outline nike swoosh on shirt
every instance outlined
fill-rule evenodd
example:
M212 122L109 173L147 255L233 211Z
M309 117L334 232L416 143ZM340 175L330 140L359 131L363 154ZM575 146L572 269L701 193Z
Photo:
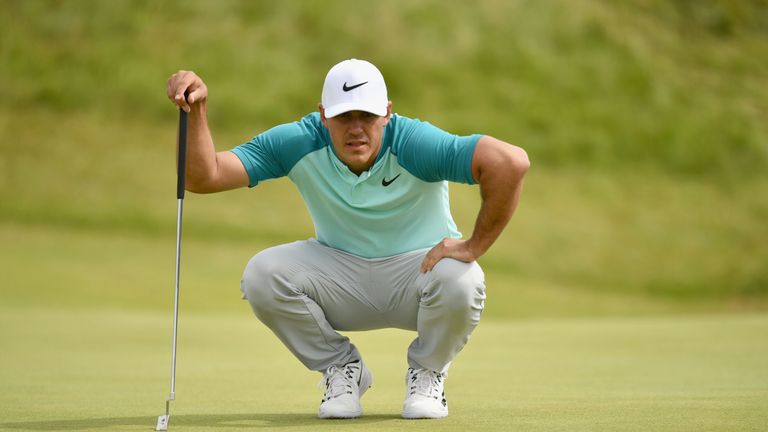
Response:
M348 87L346 81L343 86L343 90L344 92L348 92L363 85L368 83L368 81L353 85Z
M399 177L400 177L401 173L399 173L399 174L390 180L388 182L385 177L382 180L382 185L383 187L387 187Z

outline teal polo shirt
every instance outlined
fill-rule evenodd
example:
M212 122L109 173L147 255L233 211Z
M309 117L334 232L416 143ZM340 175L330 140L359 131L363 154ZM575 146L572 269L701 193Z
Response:
M297 186L307 206L314 224L317 240L323 244L365 258L380 258L433 246L446 237L461 238L450 212L448 181L475 184L471 167L475 147L481 135L461 136L450 134L428 123L394 114L384 129L381 149L373 166L358 177L337 157L328 131L321 122L319 113L314 112L295 122L279 125L230 150L240 158L248 174L251 188L263 181L286 176Z

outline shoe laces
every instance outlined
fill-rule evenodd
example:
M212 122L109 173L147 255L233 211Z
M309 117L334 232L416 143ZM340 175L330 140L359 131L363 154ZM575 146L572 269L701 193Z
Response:
M335 366L330 366L326 371L322 379L318 384L318 388L326 387L323 402L345 394L353 394L353 383L355 383L355 374L359 373L360 368L359 363L349 363L342 368Z
M409 381L408 386L410 395L419 395L430 398L438 399L438 400L443 398L443 389L444 375L441 373L425 369L410 369L409 371Z

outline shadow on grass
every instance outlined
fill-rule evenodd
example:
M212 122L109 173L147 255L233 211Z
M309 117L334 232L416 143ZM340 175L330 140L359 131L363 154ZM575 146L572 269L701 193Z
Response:
M300 426L314 425L318 427L328 426L341 427L348 424L350 426L400 419L398 415L374 414L351 420L319 420L314 414L305 414L267 413L265 414L225 414L171 415L169 429L178 426L209 428L254 428ZM83 430L125 426L143 426L153 431L158 417L134 417L93 418L85 419L36 421L0 423L0 429L44 431L54 431Z

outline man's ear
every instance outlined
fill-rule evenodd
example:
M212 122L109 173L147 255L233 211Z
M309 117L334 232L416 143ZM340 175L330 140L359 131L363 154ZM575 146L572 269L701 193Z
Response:
M326 116L325 118L324 108L321 103L318 104L318 109L320 113L321 120L325 128L328 129L327 120Z
M385 117L385 125L388 123L391 117L392 113L392 108L393 104L392 101L388 101L387 109L387 113Z

